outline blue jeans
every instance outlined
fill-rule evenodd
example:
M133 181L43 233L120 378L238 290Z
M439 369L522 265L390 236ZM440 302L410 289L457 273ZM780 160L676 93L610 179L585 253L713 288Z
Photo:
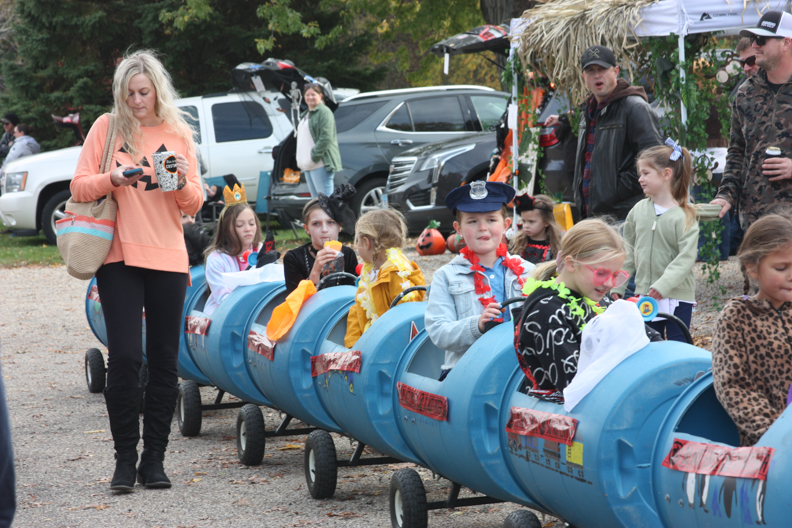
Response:
M312 198L318 197L318 192L329 196L333 193L334 187L334 175L332 172L328 172L324 166L310 171L304 171L306 181L308 184L310 193Z

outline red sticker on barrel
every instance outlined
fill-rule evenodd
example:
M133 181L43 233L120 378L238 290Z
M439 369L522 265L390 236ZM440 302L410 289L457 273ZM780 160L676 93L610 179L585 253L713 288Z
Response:
M769 447L742 447L736 448L725 446L694 442L675 438L671 449L662 463L664 467L688 473L766 480L770 462L775 450Z
M252 352L262 355L271 361L274 361L274 349L276 342L269 339L266 335L251 330L248 335L247 348Z
M98 303L101 303L100 299L97 285L93 285L89 290L87 298Z
M524 408L512 407L510 418L506 426L506 432L527 436L537 437L571 446L577 429L578 420L564 415L555 414Z
M437 420L444 421L448 421L448 401L446 397L419 390L398 381L397 386L399 402L402 407L406 409Z
M361 366L361 351L349 351L347 352L339 352L329 353L311 357L311 371L312 377L327 373L332 370L346 371L359 373Z
M208 335L211 319L199 317L187 316L185 319L185 332L188 333L201 335L205 336Z

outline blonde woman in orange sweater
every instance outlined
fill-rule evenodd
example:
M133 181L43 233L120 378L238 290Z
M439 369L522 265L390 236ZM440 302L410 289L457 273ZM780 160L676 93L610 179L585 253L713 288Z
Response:
M118 64L113 81L114 109L118 134L113 150L114 169L110 173L99 174L109 123L107 115L96 120L85 141L70 188L76 201L89 202L112 193L118 204L116 229L109 254L96 276L107 326L108 346L107 386L104 392L116 454L116 467L111 483L111 491L132 491L137 471L137 481L149 488L169 488L171 484L162 467L178 390L177 364L183 304L189 277L189 264L180 220L182 212L193 215L202 207L203 199L191 129L174 103L177 96L168 73L152 51L143 50L128 55ZM152 154L164 151L174 151L179 185L175 191L164 192L158 186ZM142 312L146 309L146 355L150 375L146 386L143 434L144 448L137 468L137 447L140 437L139 412L139 373L142 362ZM127 178L122 172L141 167L144 173Z

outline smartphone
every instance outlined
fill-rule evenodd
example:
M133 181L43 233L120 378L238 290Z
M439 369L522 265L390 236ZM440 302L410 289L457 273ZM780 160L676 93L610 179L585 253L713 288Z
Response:
M127 178L131 178L137 175L143 174L143 169L141 168L135 168L125 171L122 172L123 176Z

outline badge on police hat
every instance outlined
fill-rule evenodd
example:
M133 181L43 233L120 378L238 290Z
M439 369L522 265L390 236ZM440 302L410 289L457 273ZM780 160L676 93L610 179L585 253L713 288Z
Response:
M470 182L470 197L473 199L480 200L485 198L488 196L488 192L486 188L486 181L479 181Z

